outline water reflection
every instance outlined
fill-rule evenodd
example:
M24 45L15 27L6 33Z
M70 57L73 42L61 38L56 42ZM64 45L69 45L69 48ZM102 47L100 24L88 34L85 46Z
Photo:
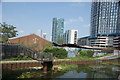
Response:
M106 65L78 65L78 68L77 69L73 69L65 72L65 71L56 72L52 71L50 71L46 74L41 71L43 70L28 69L24 69L13 71L7 71L7 74L6 71L3 70L3 79L5 80L7 78L8 80L8 78L12 79L21 78L39 78L39 79L43 78L45 80L45 79L48 80L55 80L59 78L84 78L84 80L89 78L93 78L91 79L94 80L97 78L109 78L110 80L114 80L111 78L115 78L118 79L118 77L120 74L120 68L119 66L109 65L104 66Z
M98 65L83 65L85 66L81 65L78 67L78 69L71 70L65 73L64 75L58 77L61 78L94 78L92 79L97 78L118 78L119 74L120 76L120 70L119 72L120 68L119 66L108 65L110 66Z

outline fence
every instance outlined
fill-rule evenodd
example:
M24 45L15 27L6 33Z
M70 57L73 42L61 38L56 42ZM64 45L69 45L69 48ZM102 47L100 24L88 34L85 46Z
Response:
M18 56L22 55L23 56L27 56L34 59L41 61L45 60L44 61L46 60L47 61L52 61L53 59L52 53L47 53L39 52L34 50L21 45L15 44L0 44L0 45L2 48L2 50L1 55L2 59L6 59Z

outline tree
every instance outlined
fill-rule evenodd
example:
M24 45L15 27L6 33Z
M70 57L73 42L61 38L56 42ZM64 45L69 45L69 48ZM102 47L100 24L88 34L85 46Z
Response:
M0 35L2 38L0 41L0 42L5 43L7 42L9 38L16 37L17 36L17 32L19 31L15 30L17 28L12 25L9 25L4 22L2 23L4 24L0 23L1 27L0 30L1 34Z
M78 56L81 56L92 57L94 53L94 51L88 50L84 51L79 51L80 55Z
M81 47L78 51L78 52L82 51Z
M49 48L52 47L52 42L50 42L50 43L45 45L45 48Z
M53 53L53 57L54 56L61 59L64 58L66 58L68 53L64 48L57 48L51 47L47 47L43 52L49 53Z
M58 39L57 42L59 44L63 44L64 42L64 40L62 39Z

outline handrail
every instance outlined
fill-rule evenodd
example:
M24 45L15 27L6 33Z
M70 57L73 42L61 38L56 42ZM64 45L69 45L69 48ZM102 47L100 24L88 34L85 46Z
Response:
M19 56L19 55L23 56L27 56L33 59L40 61L53 61L53 57L52 53L39 52L30 48L26 47L22 45L14 44L2 44L2 56L3 54L5 58L7 55L8 55L12 57L14 57L14 55ZM1 45L1 44L0 43L0 45ZM16 52L16 53L15 54L15 52Z

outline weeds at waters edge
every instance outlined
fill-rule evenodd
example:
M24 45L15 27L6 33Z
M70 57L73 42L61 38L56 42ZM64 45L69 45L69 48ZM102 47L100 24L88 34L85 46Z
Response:
M72 69L78 68L78 65L76 64L67 64L63 62L63 63L59 65L53 66L53 68L54 70L54 67L58 67L58 70L61 71L66 71Z
M63 62L63 63L59 65L53 66L53 69L51 70L54 70L54 67L57 67L58 69L58 71L56 72L53 71L52 76L53 75L58 75L56 74L60 72L59 71L63 73L69 70L78 68L78 65L74 64L69 64L69 65ZM21 75L17 77L18 79L31 78L35 77L36 78L42 78L43 77L44 79L46 74L42 74L44 73L41 74L38 70L36 73L31 71L29 72L25 72L21 74ZM48 73L47 74L49 74L49 70Z

